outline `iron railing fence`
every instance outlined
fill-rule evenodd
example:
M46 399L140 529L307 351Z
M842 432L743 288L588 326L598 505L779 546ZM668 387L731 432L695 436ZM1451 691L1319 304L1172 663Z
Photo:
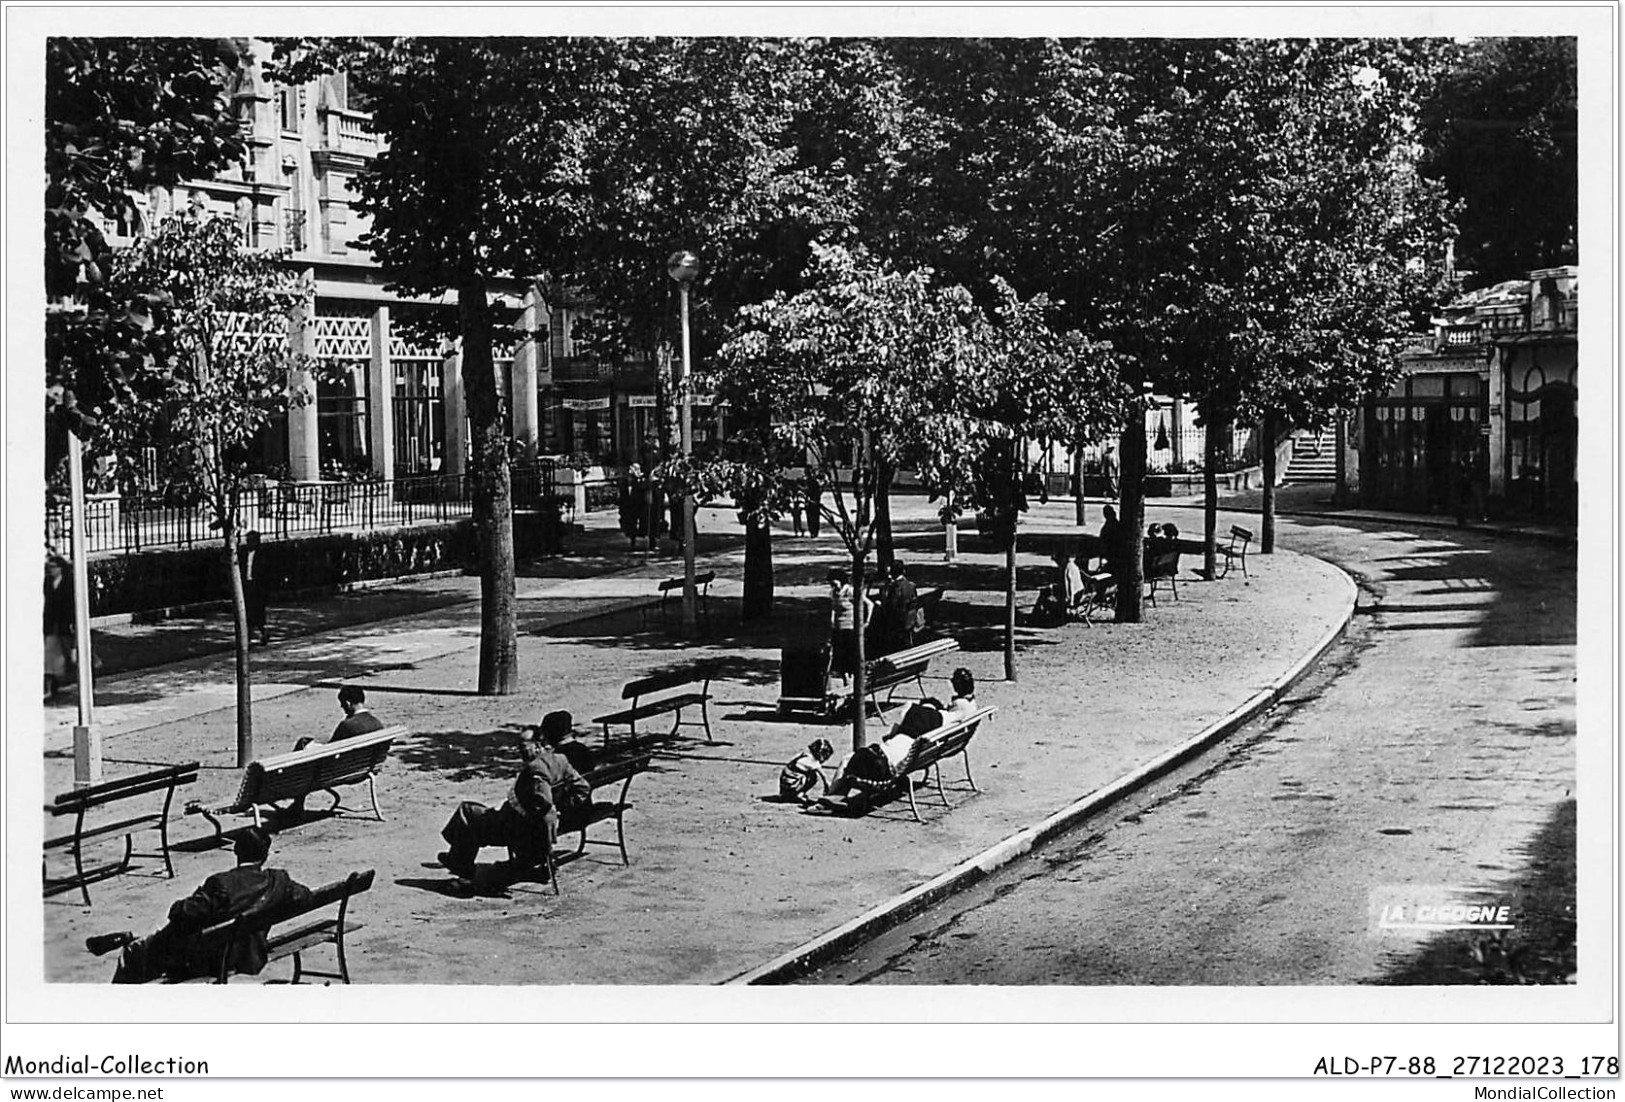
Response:
M473 477L465 474L432 474L402 478L356 482L285 482L246 487L239 491L238 515L240 528L280 538L458 520L473 514ZM162 504L146 494L92 495L85 504L86 553L126 553L166 547L187 547L219 537L205 506ZM516 465L511 476L514 506L535 509L557 493L555 465L543 463ZM52 503L46 514L46 541L66 554L71 544L68 503ZM573 499L569 495L559 500L563 513L573 514Z

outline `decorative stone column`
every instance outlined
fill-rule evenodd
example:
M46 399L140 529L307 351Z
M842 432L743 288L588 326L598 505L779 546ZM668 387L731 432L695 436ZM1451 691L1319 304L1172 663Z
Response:
M372 472L382 479L392 479L394 475L394 425L393 416L394 374L389 349L391 323L389 305L381 304L375 308L371 321L371 345L368 372L367 407Z
M1503 497L1507 492L1508 465L1507 446L1507 426L1509 411L1506 390L1506 381L1511 358L1515 353L1515 347L1496 345L1489 358L1488 377L1488 421L1489 429L1488 446L1489 450L1488 495Z
M319 478L320 466L318 421L315 382L309 371L295 367L289 373L289 389L292 396L287 414L289 475L295 481L312 481ZM299 363L314 356L316 299L312 290L292 313L289 331L291 350ZM310 285L310 276L307 271L306 282Z
M468 434L465 388L461 373L460 353L448 350L443 368L443 386L446 446L442 470L449 474L460 475L466 473L469 443Z
M536 340L520 337L515 347L511 367L511 385L513 430L515 438L522 444L526 461L534 461L539 454L540 426L538 367L542 352ZM527 334L534 333L542 310L537 293L533 287L525 295L520 320L520 329Z

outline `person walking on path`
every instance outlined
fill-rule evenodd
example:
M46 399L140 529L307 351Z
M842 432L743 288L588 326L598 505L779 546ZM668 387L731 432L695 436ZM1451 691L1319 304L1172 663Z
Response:
M60 555L52 554L46 558L43 591L44 697L48 702L55 699L62 683L74 677L75 639L75 600L70 566Z
M590 800L590 786L563 756L544 743L534 728L527 728L520 736L521 767L505 802L496 810L473 800L461 803L442 829L442 836L450 848L438 855L438 861L461 881L475 881L475 859L483 846L506 846L513 860L504 872L511 878L539 869L542 881L547 879L546 863L558 830L560 807L566 810Z
M172 904L165 925L149 936L137 939L131 931L88 937L86 947L97 956L121 947L123 951L111 982L121 984L143 983L160 978L178 980L213 975L218 968L221 945L204 942L200 936L207 927L232 918L264 911L309 897L310 892L283 870L262 867L271 847L271 835L261 827L251 825L240 832L234 846L236 868L209 876L193 894ZM235 958L227 963L232 972L253 975L262 971L268 959L264 931L256 931L251 939L234 943Z
M808 535L813 538L819 537L821 521L821 488L814 473L810 469L803 480L806 499L807 527Z
M245 602L248 631L251 641L263 646L268 644L267 605L262 579L263 573L259 555L261 544L261 534L256 530L249 530L244 537L239 552L239 565Z
M804 521L803 519L806 507L806 503L801 492L791 492L788 509L791 518L793 535L799 537L805 535Z

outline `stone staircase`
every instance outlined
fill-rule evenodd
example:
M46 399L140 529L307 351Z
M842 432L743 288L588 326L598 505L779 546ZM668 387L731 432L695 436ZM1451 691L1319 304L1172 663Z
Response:
M1285 473L1285 481L1295 484L1316 483L1335 484L1337 471L1335 429L1329 427L1318 433L1306 430L1294 432L1292 438L1292 456Z

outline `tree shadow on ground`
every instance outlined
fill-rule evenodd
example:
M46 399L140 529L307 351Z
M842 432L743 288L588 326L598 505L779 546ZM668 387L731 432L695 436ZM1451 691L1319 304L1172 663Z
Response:
M1511 906L1512 929L1498 938L1487 931L1441 931L1403 960L1390 965L1381 977L1367 982L1377 985L1462 985L1563 984L1573 982L1577 967L1576 932L1576 802L1570 798L1554 807L1538 833L1523 848L1523 868L1486 892Z
M452 783L490 781L494 786L511 780L521 764L516 739L523 725L515 725L479 732L455 731L413 732L407 741L396 743L392 756L393 761L415 771L440 775Z

